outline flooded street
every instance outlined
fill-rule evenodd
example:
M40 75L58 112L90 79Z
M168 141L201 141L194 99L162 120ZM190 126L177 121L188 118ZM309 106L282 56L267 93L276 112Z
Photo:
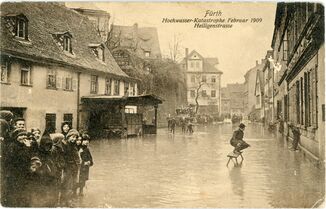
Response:
M93 156L94 164L90 172L90 179L87 183L84 197L80 200L79 207L312 207L324 194L324 173L322 169L318 169L301 156L301 152L292 152L288 150L286 142L281 138L273 137L259 125L249 125L246 129L244 138L251 146L243 154L245 159L241 167L234 167L232 162L226 167L227 159L226 155L233 149L229 144L233 129L231 124L205 126L203 127L196 127L194 135L182 134L179 128L174 136L168 133L166 129L160 129L157 135L147 136L140 138L102 140L92 141L90 146Z

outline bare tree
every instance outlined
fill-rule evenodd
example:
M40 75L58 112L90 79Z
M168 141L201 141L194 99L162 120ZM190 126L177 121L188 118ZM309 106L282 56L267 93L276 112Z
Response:
M170 41L169 46L169 53L170 59L174 61L174 62L178 61L178 60L182 55L182 49L181 42L182 44L182 39L179 33L179 35L174 34L172 44Z
M200 91L202 87L205 83L206 82L200 81L197 87L196 88L196 92L195 99L196 105L195 114L197 114L199 109L199 102L198 102Z
M114 28L114 24L112 22L110 29L108 33L106 42L107 46L110 50L113 50L121 46L121 29L118 34L114 33L113 28Z

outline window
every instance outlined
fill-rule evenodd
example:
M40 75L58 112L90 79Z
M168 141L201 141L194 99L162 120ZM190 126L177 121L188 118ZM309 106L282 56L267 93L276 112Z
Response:
M70 37L66 35L63 37L63 50L68 52L71 53L72 53L71 41L71 37Z
M200 64L198 60L196 63L196 68L200 68L200 65L198 64Z
M97 93L98 89L98 76L94 75L91 75L91 89L90 93Z
M211 97L216 97L216 90L212 90L211 93Z
M106 78L105 89L105 94L107 95L111 95L111 87L112 79L108 78Z
M1 65L1 82L5 83L9 82L9 62L7 61L2 60Z
M296 116L296 121L299 125L300 123L300 85L298 80L296 83L296 91L295 95L296 101L295 99L296 103L295 102L296 106L296 111L295 111L297 118Z
M196 75L192 75L191 78L191 82L194 83L195 83L195 79L196 81L195 76Z
M56 129L56 114L46 114L45 119L45 130L49 132L50 133L55 133Z
M288 117L289 119L288 114L288 108L289 110L288 102L289 104L288 99L288 95L285 95L284 98L284 121L288 121Z
M130 94L134 96L135 94L136 96L136 88L135 83L131 83L130 86Z
M206 97L207 95L206 90L202 90L202 97Z
M114 80L114 95L119 95L120 93L120 81L118 80Z
M317 127L317 92L317 65L316 68L311 69L310 74L310 91L311 97L310 95L311 101L311 124L313 127Z
M310 91L309 93L310 87L310 72L305 72L304 75L304 96L305 100L304 101L305 119L305 126L308 127L311 125L310 108Z
M190 62L190 67L193 68L194 68L194 62Z
M282 44L283 52L283 56L282 60L285 61L289 60L288 59L288 45L287 32L285 32L284 37Z
M207 80L207 79L206 75L203 75L202 78L202 82L206 82Z
M211 79L212 84L213 83L216 83L216 77L214 75Z
M97 58L101 60L101 61L105 61L104 51L104 47L101 45L97 47L93 47L93 52Z
M71 75L68 75L68 76L64 78L64 87L63 85L64 90L72 90L72 79Z
M68 123L71 128L73 124L73 114L69 113L67 113L63 115L63 121Z
M145 51L145 57L150 57L150 51Z
M16 37L22 38L26 40L28 40L28 21L26 17L22 15L18 16L17 15L16 24L16 29L15 33Z
M31 85L31 70L30 66L24 65L21 68L21 84L24 85Z
M56 86L56 71L54 70L48 70L48 74L47 85L48 88L56 88L57 84Z
M125 96L129 96L129 84L130 83L126 82L124 84L124 94Z
M191 90L190 93L190 95L193 99L196 95L195 90Z

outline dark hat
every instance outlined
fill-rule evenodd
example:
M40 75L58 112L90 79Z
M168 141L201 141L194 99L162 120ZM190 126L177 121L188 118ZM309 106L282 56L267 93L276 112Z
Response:
M9 122L13 117L13 113L9 111L5 110L1 110L3 111L0 111L0 118L5 120Z
M20 117L15 119L15 123L18 121L25 121L25 119Z
M88 140L89 141L90 140L90 136L88 134L84 133L82 135L82 140Z
M245 124L241 123L240 122L239 128L245 128L246 127Z
M53 144L53 142L49 134L43 134L43 136L41 138L40 143L40 147L42 147L46 145L47 144Z
M12 133L12 137L13 139L17 139L18 136L25 135L27 136L28 134L26 130L22 129L15 129Z

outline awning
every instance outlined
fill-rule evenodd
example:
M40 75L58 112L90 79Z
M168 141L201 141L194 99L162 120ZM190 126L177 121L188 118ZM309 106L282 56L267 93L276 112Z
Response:
M117 96L101 95L97 95L83 96L81 99L82 102L86 104L95 104L93 103L102 104L106 104L117 105L121 104L125 105L138 106L138 105L143 106L154 106L160 104L162 104L163 100L163 99L157 96L152 94L147 94L149 95L129 96Z

